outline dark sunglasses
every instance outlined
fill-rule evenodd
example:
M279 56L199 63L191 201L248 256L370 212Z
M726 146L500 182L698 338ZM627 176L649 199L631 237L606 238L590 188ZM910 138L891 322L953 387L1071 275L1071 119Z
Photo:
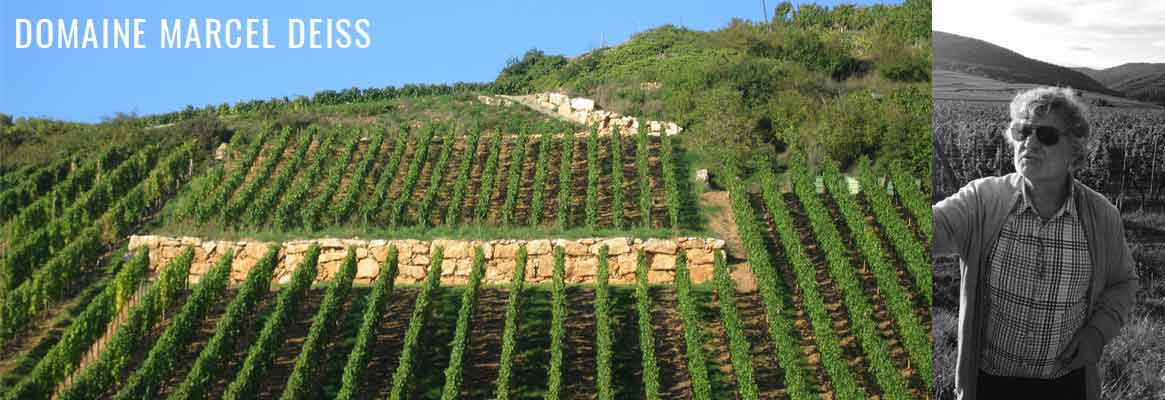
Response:
M1030 135L1035 134L1040 143L1046 146L1054 146L1060 141L1060 131L1054 127L1048 126L1039 126L1027 124L1012 124L1009 130L1012 138L1018 142L1024 142Z

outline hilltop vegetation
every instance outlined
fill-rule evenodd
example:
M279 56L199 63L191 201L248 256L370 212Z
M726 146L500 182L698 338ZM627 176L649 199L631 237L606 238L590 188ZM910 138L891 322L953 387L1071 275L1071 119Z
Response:
M863 154L882 159L907 159L920 166L917 172L923 173L930 150L930 1L908 1L900 6L857 7L843 4L831 9L815 5L792 6L782 1L770 22L734 20L726 28L705 32L668 25L637 34L623 44L593 51L572 59L532 49L521 58L511 60L494 84L523 93L559 90L594 97L602 106L628 114L676 122L685 128L694 152L702 151L720 161L729 153L740 155L781 151L789 144L806 150L814 160L826 155L847 165Z

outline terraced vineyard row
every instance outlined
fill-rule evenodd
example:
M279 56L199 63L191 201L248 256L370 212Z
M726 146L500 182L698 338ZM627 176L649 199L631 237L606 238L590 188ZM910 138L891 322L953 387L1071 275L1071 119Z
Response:
M656 229L682 227L685 200L676 164L680 150L669 140L643 133L621 137L589 135L499 135L432 125L414 129L406 127L366 132L343 128L318 128L258 132L249 141L235 140L231 158L197 178L166 219L169 226L195 225L241 231L286 230L316 231L333 227L375 228L452 226L634 228Z
M439 248L432 254L427 278L421 286L392 287L397 267L396 247L390 248L379 279L372 287L351 287L356 266L353 249L326 287L309 288L318 273L319 250L310 247L283 289L268 286L279 257L274 245L236 288L225 287L232 254L225 255L197 284L185 285L191 250L164 266L160 278L143 281L148 250L139 248L92 307L91 325L76 325L37 367L3 395L15 399L57 394L63 398L387 398L578 398L592 395L605 399L628 396L652 398L801 398L838 387L833 374L819 383L805 369L813 367L799 349L823 346L810 339L810 346L779 346L781 364L770 358L758 333L780 332L779 344L802 335L798 332L754 329L767 323L766 314L786 315L785 325L799 318L786 308L767 308L749 299L753 292L738 292L722 254L716 253L715 285L692 285L684 251L676 255L677 278L673 284L647 285L647 258L639 254L636 286L609 285L608 249L599 249L597 285L565 285L563 248L555 248L554 282L548 285L524 285L527 257L519 247L512 284L507 287L481 287L483 259L479 248L468 285L439 286L444 262ZM864 346L884 349L876 362L894 367L876 374L878 386L870 386L861 371L853 371L862 393L905 393L922 388L894 330L881 330L872 336L880 341L864 344L870 334L859 334ZM769 286L771 299L801 306L800 295L782 300L788 289ZM880 319L863 324L883 328ZM801 380L780 379L780 375L801 376ZM849 370L845 363L826 371ZM897 384L881 381L895 376Z
M880 396L889 398L924 397L931 391L932 342L929 333L929 258L925 270L909 265L914 259L901 255L900 250L919 247L918 237L904 228L911 216L901 214L885 192L870 193L883 190L867 167L863 166L863 189L856 198L835 168L828 168L822 178L825 190L821 193L802 161L795 156L786 175L794 192L780 193L781 183L765 160L755 160L761 195L750 194L732 171L728 178L736 221L758 283L768 329L749 332L745 326L729 328L733 354L739 359L771 357L755 349L776 346L776 361L784 375L784 392L794 399L827 393L840 398L865 398ZM754 378L758 391L779 390L766 385L764 363L758 363L756 370L737 375L742 379ZM911 192L899 191L900 202L907 203ZM882 227L899 225L904 229L891 231ZM725 316L727 325L736 325L733 317ZM753 343L752 353L744 343ZM725 286L723 277L716 284Z

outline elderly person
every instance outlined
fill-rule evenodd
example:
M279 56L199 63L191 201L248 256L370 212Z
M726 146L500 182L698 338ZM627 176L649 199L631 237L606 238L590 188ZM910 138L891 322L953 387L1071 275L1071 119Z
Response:
M1086 109L1069 88L1035 88L1017 95L1010 104L1010 123L1004 134L1013 151L1015 174L977 179L932 207L934 230L933 255L960 258L961 276L956 393L960 399L1098 399L1101 390L1098 363L1104 345L1117 335L1131 312L1137 280L1119 212L1108 200L1072 177L1087 152L1090 135Z

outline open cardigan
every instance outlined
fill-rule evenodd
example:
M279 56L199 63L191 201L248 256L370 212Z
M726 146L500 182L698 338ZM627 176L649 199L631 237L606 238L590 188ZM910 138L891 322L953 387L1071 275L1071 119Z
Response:
M932 252L934 256L959 256L961 276L957 365L955 381L957 398L966 400L975 399L983 325L980 309L990 310L988 296L982 296L986 284L981 278L990 266L989 259L1007 217L1021 195L1023 179L1017 172L1005 176L983 178L970 182L957 193L932 206L934 239ZM1126 241L1121 217L1117 209L1101 195L1073 178L1075 207L1087 240L1092 269L1088 296L1087 320L1083 329L1092 326L1099 331L1105 345L1118 334L1129 317L1134 301L1137 283L1132 256ZM1091 400L1100 398L1100 378L1097 364L1085 365L1086 397Z

